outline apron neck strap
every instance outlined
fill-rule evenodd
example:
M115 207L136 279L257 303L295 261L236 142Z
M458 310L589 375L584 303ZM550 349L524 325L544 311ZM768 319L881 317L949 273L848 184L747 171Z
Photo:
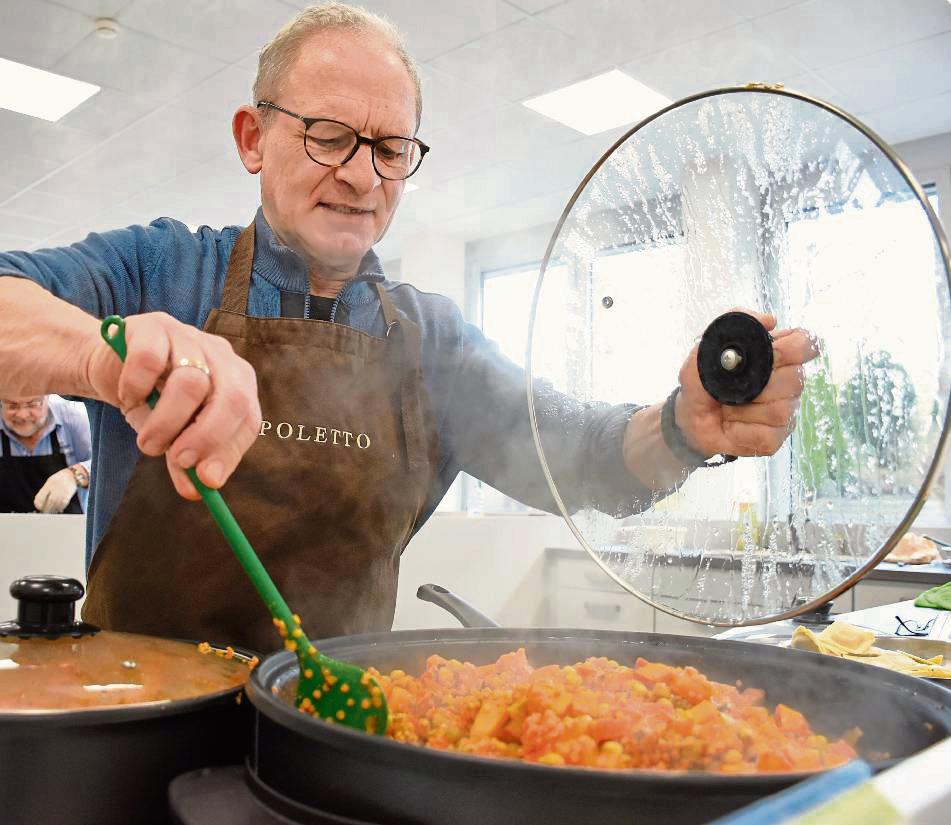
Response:
M403 430L409 471L414 474L425 472L430 459L423 412L422 408L424 387L421 366L421 337L418 325L407 318L399 316L382 284L375 283L386 327L385 336L388 341L398 340L401 351L399 370L400 380L399 390Z
M230 258L220 306L222 310L242 315L246 314L255 246L255 226L253 222L241 232L235 244Z
M0 454L3 457L9 457L12 453L10 440L6 432L0 430ZM61 450L54 424L54 429L50 432L51 450L51 454L56 455L61 454Z

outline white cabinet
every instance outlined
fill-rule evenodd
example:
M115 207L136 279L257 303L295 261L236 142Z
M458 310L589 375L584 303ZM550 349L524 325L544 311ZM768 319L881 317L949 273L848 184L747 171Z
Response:
M651 607L630 594L613 581L599 566L584 553L550 549L545 553L543 578L546 600L543 622L549 626L624 630L710 637L722 632L723 628L700 624L676 617ZM888 603L916 596L923 588L919 585L904 586L887 582L862 582L855 588L834 599L833 613L846 613L868 606ZM672 567L662 571L655 584L662 597L669 597L683 591L695 574ZM721 590L725 593L726 583L712 573L706 583L705 593L708 598L716 598Z
M563 589L553 595L554 607L553 626L593 629L605 629L648 632L652 631L654 609L634 596L622 591L612 593L595 590L575 589Z
M888 581L871 581L865 580L859 582L854 589L854 610L860 610L917 598L929 585L918 582L905 583Z

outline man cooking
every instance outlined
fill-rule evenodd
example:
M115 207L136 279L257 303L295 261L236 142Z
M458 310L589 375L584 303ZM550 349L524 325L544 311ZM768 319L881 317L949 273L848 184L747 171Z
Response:
M231 123L237 150L247 172L260 175L261 206L250 226L192 231L170 218L90 237L68 248L0 255L0 295L0 392L18 395L55 391L96 399L91 407L97 457L88 536L90 563L85 619L107 628L242 644L261 651L279 646L270 619L187 479L185 467L214 489L226 484L225 497L278 586L313 638L391 627L400 554L462 469L530 505L556 510L535 453L524 395L524 374L469 324L449 300L387 279L371 246L386 232L406 185L429 149L416 135L422 106L417 68L391 25L360 9L332 3L304 10L262 50L252 104L238 108ZM541 436L561 478L577 478L576 488L561 490L571 508L590 504L618 516L643 509L713 454L771 455L786 439L802 388L802 363L816 354L804 331L775 333L773 378L754 404L723 408L701 389L693 352L680 371L678 389L663 405L585 405L538 384ZM98 320L111 313L127 317L128 357L123 364L101 340ZM155 387L162 395L153 412L144 402Z
M55 396L40 395L27 397L0 397L0 513L18 512L64 513L79 514L83 512L90 475L91 454L89 421L82 407Z

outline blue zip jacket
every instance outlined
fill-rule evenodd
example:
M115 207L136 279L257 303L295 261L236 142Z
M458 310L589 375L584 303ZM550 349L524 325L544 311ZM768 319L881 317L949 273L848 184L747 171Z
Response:
M371 283L381 281L398 312L421 327L423 376L438 434L438 467L419 530L461 470L524 503L550 512L559 512L544 477L531 434L523 370L510 361L474 326L466 323L450 298L419 291L407 283L387 281L372 249L363 260L358 276L346 284L338 299L347 309L349 326L380 337L385 332L379 300ZM90 236L68 247L27 252L0 253L0 274L25 277L97 318L160 311L199 328L220 301L231 251L243 227L201 228L195 233L176 219L159 218L147 226L135 226ZM540 433L562 497L570 511L589 505L618 516L646 508L652 495L625 471L621 450L625 425L638 406L585 404L558 393L540 381L535 388ZM132 429L118 410L101 402L87 401L93 440L93 467L87 526L87 565L117 508L140 453ZM256 246L247 312L254 317L280 317L282 292L309 293L306 265L291 249L278 243L259 208L256 218Z

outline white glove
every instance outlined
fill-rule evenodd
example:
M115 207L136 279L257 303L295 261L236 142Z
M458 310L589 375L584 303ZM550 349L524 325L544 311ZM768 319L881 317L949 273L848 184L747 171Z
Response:
M77 482L72 472L68 467L51 475L36 495L33 503L37 511L48 514L60 514L65 510L77 489Z

